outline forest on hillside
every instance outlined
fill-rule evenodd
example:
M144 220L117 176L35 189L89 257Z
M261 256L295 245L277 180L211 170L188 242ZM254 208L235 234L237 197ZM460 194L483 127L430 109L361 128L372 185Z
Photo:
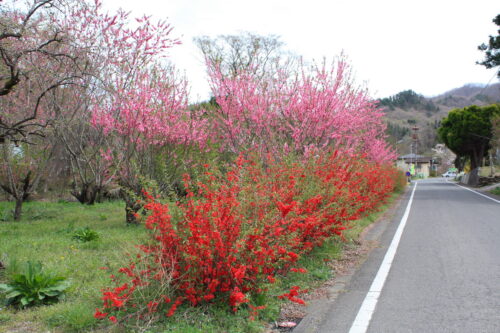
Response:
M441 120L452 110L458 108L463 108L472 105L477 105L481 106L496 103L500 103L500 83L490 84L491 85L468 84L433 97L426 97L412 90L406 90L389 97L383 98L378 101L385 114L385 118L387 125L387 130L388 140L400 156L411 152L412 132L412 128L418 128L417 133L418 138L417 149L417 153L423 155L432 155L432 150L438 142L437 129L440 125Z

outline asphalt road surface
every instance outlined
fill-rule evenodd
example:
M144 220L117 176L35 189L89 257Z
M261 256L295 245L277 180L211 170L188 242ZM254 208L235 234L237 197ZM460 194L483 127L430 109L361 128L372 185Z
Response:
M500 202L494 201L441 179L418 182L401 237L379 295L373 312L358 315L364 301L369 303L374 280L403 217L410 197L408 193L393 222L388 224L380 237L380 245L368 258L316 325L298 325L297 332L367 332L371 333L408 332L457 332L476 333L485 332L500 333ZM361 317L369 320L364 329L352 324Z

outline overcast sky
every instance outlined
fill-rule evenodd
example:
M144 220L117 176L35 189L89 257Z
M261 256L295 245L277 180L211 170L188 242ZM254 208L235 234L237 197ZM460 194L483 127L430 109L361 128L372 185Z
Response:
M132 12L132 16L151 15L155 18L165 19L174 26L173 35L180 38L183 44L172 49L171 58L178 68L185 71L191 86L192 101L208 99L209 95L202 58L193 41L193 37L204 35L236 34L244 30L263 35L279 35L289 50L308 59L332 59L343 51L351 61L358 83L366 83L373 97L386 97L403 90L411 89L427 96L433 96L468 83L497 83L496 70L488 70L474 63L484 57L477 49L478 45L487 41L489 35L496 35L496 27L492 20L500 11L500 1L494 0L290 0L102 0L106 8L114 10L119 7Z

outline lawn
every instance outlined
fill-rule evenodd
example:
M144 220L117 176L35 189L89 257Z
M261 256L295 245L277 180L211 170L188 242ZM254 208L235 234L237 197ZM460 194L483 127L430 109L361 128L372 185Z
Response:
M122 332L131 331L166 332L261 332L270 323L278 318L282 301L274 297L288 290L291 286L298 285L302 288L314 288L331 277L331 270L328 264L328 260L340 258L343 246L353 246L363 228L375 220L389 205L382 206L380 211L353 223L353 227L345 232L346 242L336 239L330 241L320 248L316 248L310 256L301 259L299 265L307 269L309 274L291 273L286 277L279 277L262 300L268 307L260 313L259 320L250 320L248 312L244 309L233 315L227 305L207 305L195 308L183 308L171 318L165 318L153 327L143 323L138 325L132 323L127 327L105 327L93 317L95 308L102 305L100 289L111 286L109 275L128 261L125 253L135 253L135 246L146 239L147 234L143 226L125 226L123 203L116 201L88 206L66 202L53 203L39 202L29 202L25 204L23 220L16 222L11 220L12 203L0 202L0 260L9 267L16 263L21 264L28 260L41 261L46 269L69 278L71 285L63 302L49 306L44 306L18 311L0 305L0 332L8 331L15 332L71 332L108 331ZM88 227L99 233L100 239L85 243L75 241L72 236L77 228ZM0 272L0 283L6 283L7 272ZM393 195L389 201L392 202L398 195ZM102 267L109 267L103 271Z
M18 222L11 221L12 203L0 202L0 258L7 266L14 261L20 264L28 260L41 261L45 269L70 278L71 284L65 301L59 304L20 311L14 311L3 309L0 313L0 331L6 330L19 324L31 323L37 327L36 331L48 328L65 327L61 331L87 329L94 325L93 311L100 303L100 289L109 284L108 273L100 268L104 266L117 269L123 260L123 254L128 251L134 251L134 245L143 240L146 234L142 227L127 227L124 222L124 209L121 202L112 202L91 206L84 206L77 203L63 202L59 203L29 202L25 204L23 219ZM80 227L89 227L99 233L100 239L86 243L81 243L72 239L73 232Z

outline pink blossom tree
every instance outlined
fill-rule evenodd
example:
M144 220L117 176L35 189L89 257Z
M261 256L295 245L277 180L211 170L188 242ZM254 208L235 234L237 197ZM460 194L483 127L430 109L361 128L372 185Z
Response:
M139 194L138 178L146 171L144 164L152 159L147 153L151 146L161 147L170 144L202 144L207 136L201 129L204 125L195 112L187 111L187 82L176 74L172 66L166 65L168 50L180 42L171 36L172 26L162 21L155 23L147 16L131 21L128 13L122 11L112 14L104 13L100 0L44 0L28 2L26 7L14 5L12 0L1 4L5 19L0 20L3 30L0 36L0 52L3 61L0 65L2 83L0 103L0 142L31 142L33 138L56 134L67 150L73 175L78 175L80 190L74 189L75 196L91 203L104 184L115 180Z
M331 148L354 154L363 154L378 162L388 162L395 156L385 142L383 115L365 89L356 86L352 77L349 64L341 58L329 66L326 62L309 67L301 63L296 70L278 70L272 75L261 76L255 75L257 71L251 66L241 70L237 76L228 76L223 74L218 66L212 63L208 64L211 87L219 108L213 115L216 136L222 143L224 149L237 152L247 149L257 150L262 154L272 154L277 155L293 151L302 154L308 154L326 148Z
M122 196L126 203L127 222L136 223L135 215L141 207L140 200L145 183L151 180L151 172L152 164L157 157L153 153L154 149L168 146L172 144L202 146L206 141L205 121L201 118L199 112L189 110L187 100L187 83L184 77L179 76L172 65L167 64L168 49L180 42L171 36L172 27L164 22L153 23L148 17L139 18L132 28L129 22L127 13L119 12L113 16L101 13L100 7L96 6L91 16L88 12L83 12L82 17L74 16L79 20L90 23L81 27L80 36L88 36L89 49L96 50L96 60L100 67L98 79L94 83L99 86L91 97L91 105L92 123L94 127L103 131L111 145L107 158L113 161L117 182L122 186ZM95 30L102 32L95 39Z
M50 107L46 102L51 93L62 87L67 87L73 85L81 85L87 70L87 62L79 45L75 43L67 20L70 16L72 5L81 8L78 1L46 0L20 2L12 0L7 0L0 3L0 74L0 144L6 140L29 142L32 136L44 136L44 130L57 115L54 108Z
M142 191L146 182L152 178L150 171L155 158L153 150L175 144L188 146L193 145L203 146L207 139L207 133L204 129L206 124L198 112L190 111L187 106L187 97L186 82L181 78L177 78L171 68L154 67L137 70L133 83L116 90L109 98L98 104L94 104L92 122L95 127L103 129L105 134L112 137L114 143L113 158L119 170L117 174L118 180L123 189L122 196L126 203L127 223L137 223L135 214L143 206L137 199L142 197ZM170 153L163 149L163 153Z
M67 87L82 85L86 65L69 37L68 30L62 19L67 11L66 2L55 0L25 1L24 2L4 1L0 4L0 97L0 148L1 152L0 179L0 187L15 200L14 219L18 221L21 217L23 202L33 194L51 164L51 157L56 149L52 130L54 122L65 111L55 107L51 100Z

